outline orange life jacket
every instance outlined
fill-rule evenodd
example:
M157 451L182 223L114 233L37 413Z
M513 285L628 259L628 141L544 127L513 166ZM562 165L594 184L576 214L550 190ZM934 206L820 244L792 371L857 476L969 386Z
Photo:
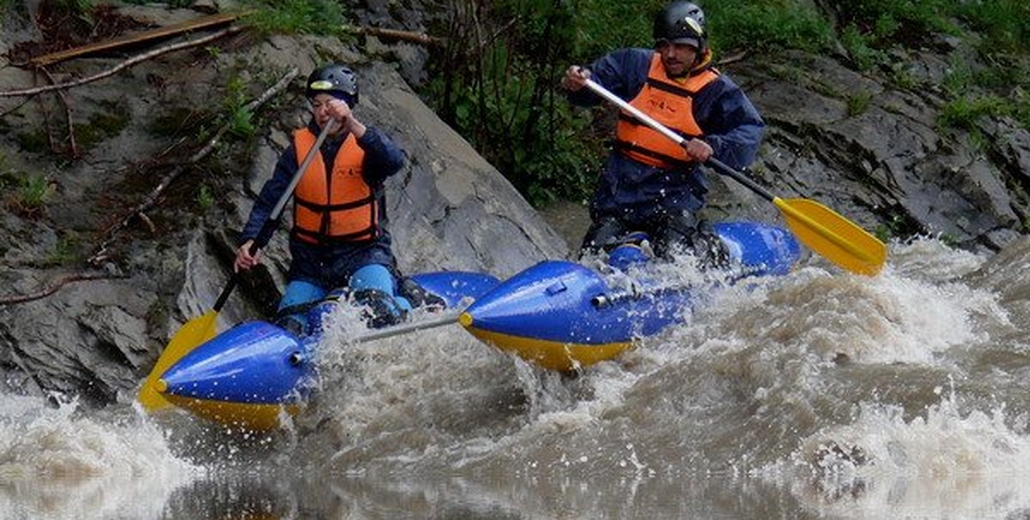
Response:
M306 171L302 175L294 193L294 223L292 232L297 238L310 243L322 244L363 241L375 238L378 233L379 210L376 192L366 182L363 175L364 152L353 135L347 135L338 152L331 171L327 171L321 153L316 154ZM294 142L299 166L316 141L316 136L306 128L295 131Z
M629 104L640 110L686 139L703 136L703 132L694 119L692 105L695 94L719 76L719 71L707 68L689 77L686 82L682 83L667 77L657 51L652 58L646 83L638 94ZM642 163L661 168L682 167L689 163L682 148L667 137L638 121L626 112L620 112L616 131L616 146L627 156Z

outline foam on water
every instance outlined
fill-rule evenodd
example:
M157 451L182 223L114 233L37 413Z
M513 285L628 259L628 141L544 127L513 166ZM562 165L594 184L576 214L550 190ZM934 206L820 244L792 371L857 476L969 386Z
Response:
M1030 440L1026 437L1025 425L1012 426L1003 408L961 414L954 395L927 409L923 415L907 419L901 406L863 402L853 424L826 427L803 439L799 449L784 459L754 472L755 477L788 483L804 506L822 514L845 515L852 518L1010 518L1013 513L1030 510L1030 479L1025 470L1030 462Z
M168 496L179 486L196 477L199 470L172 455L161 431L138 415L111 422L78 415L76 402L63 403L55 408L36 398L0 394L0 519L156 518Z

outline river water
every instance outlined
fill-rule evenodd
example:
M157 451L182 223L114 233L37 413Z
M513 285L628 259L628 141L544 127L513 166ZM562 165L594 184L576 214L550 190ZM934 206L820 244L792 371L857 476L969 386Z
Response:
M1027 426L1030 397L1030 241L1019 242L996 256L977 256L928 239L892 246L888 269L873 279L847 274L813 257L791 275L719 291L684 324L644 341L634 350L573 377L542 371L475 341L459 327L443 327L403 337L349 346L344 333L331 333L321 357L322 391L290 428L270 434L246 435L200 424L177 412L151 419L133 407L131 394L104 410L87 410L61 395L49 400L0 395L0 519L188 519L211 518L351 519L446 518L493 519L629 519L912 518L1001 519L1030 517L1030 437Z

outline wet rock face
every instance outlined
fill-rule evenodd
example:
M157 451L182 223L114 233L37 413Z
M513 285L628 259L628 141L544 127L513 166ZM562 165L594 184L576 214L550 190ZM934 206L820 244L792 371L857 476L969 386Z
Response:
M939 235L964 248L996 251L1008 245L1024 231L1023 224L1029 214L1027 173L1030 164L1030 134L1013 121L983 119L971 130L951 128L944 130L938 120L942 103L939 90L942 56L924 53L908 57L916 86L906 89L848 69L832 59L794 54L787 63L741 64L730 71L759 106L770 127L760 157L752 170L782 196L798 195L819 200L868 229L903 238L912 234Z

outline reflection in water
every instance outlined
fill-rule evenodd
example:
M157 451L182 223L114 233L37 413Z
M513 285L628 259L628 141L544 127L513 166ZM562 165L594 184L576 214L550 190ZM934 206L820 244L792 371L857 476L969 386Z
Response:
M0 519L124 518L140 519L221 518L470 518L475 519L652 518L1024 518L1030 515L1030 447L1025 410L1030 406L1030 337L1021 327L1030 317L1030 247L1021 243L992 260L950 250L934 240L894 246L889 268L878 278L861 278L829 270L817 260L791 276L728 289L692 312L690 323L643 342L636 350L572 376L545 372L477 343L457 328L439 328L408 337L350 345L345 331L330 332L319 354L323 385L309 408L287 430L252 437L201 424L181 414L152 421L123 406L120 417L46 406L36 400L0 395Z
M291 481L261 478L255 475L235 474L208 478L191 482L176 490L167 502L161 518L206 518L221 520L273 520L298 518L301 511L298 507L298 503L290 489ZM304 518L329 518L320 514Z

